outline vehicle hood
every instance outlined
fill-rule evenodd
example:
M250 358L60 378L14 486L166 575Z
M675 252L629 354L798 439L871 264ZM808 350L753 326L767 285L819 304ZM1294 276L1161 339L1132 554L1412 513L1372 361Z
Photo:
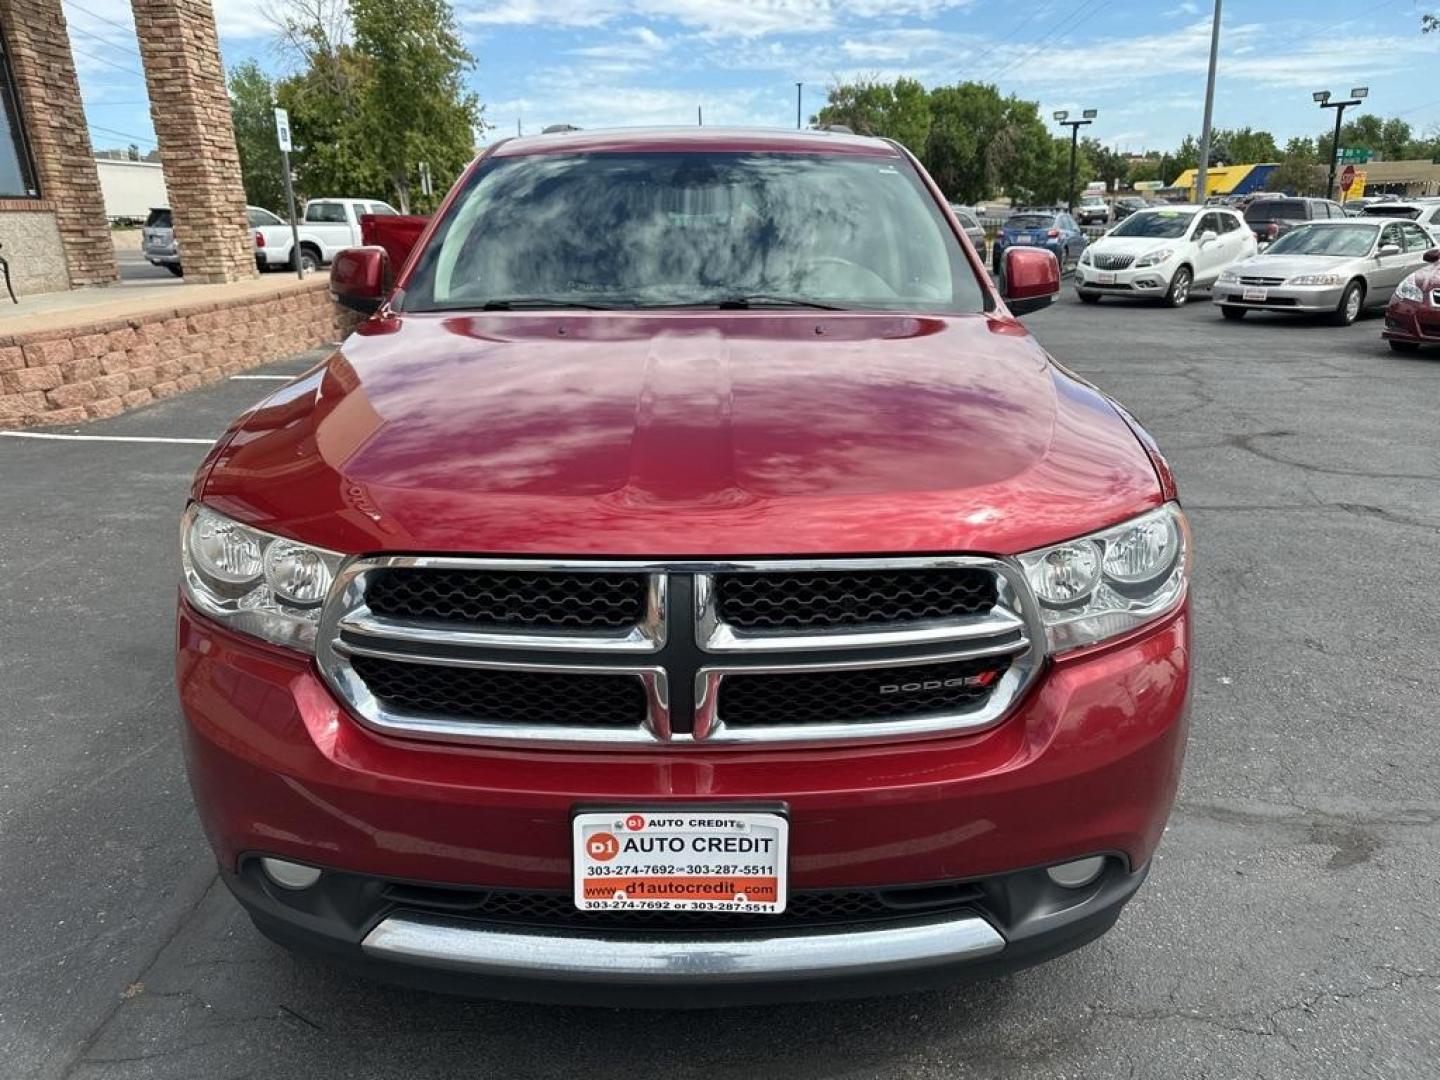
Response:
M1302 275L1331 273L1344 274L1354 269L1357 264L1367 261L1364 257L1340 257L1315 255L1261 254L1236 264L1233 268L1241 274L1269 277L1289 278Z
M1090 247L1091 253L1139 256L1154 250L1170 247L1180 247L1190 242L1183 237L1171 239L1161 239L1146 237L1127 237L1105 236L1091 243Z
M262 528L346 553L391 551L668 557L964 551L1010 554L1114 523L1161 501L1154 466L1132 430L1105 396L1057 367L1017 321L1004 316L916 317L895 314L706 312L414 315L366 322L328 361L260 403L213 450L195 490L215 508Z

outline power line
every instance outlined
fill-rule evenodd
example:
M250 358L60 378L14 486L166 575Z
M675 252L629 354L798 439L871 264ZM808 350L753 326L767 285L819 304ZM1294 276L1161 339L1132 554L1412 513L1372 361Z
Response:
M1040 54L1048 42L1077 25L1089 11L1102 0L1088 0L1069 15L1061 19L1050 32L1033 42L1034 47L1011 60L999 69L985 76L988 80L994 81L1016 66Z
M158 145L153 139L93 124L86 125L91 131L98 132L115 137L124 138L136 143L141 143L152 146Z
M88 31L81 27L72 25L67 28L71 34L78 34L98 42L108 47L124 51L133 55L138 59L142 58L137 49L114 41L101 35Z
M126 24L97 13L71 0L62 0L66 5L101 22L106 23L119 29L132 33L138 32L133 24Z
M76 47L72 44L72 52L112 67L123 72L144 78L143 73L137 69L120 64L107 58Z

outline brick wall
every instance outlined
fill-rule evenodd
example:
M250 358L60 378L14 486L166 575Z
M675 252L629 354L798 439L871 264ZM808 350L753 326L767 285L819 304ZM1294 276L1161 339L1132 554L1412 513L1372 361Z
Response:
M65 255L71 287L116 281L118 272L60 0L0 0L0 26L4 33L41 195L52 208ZM24 251L6 251L18 261L24 257Z
M255 276L253 237L247 224L239 160L212 7L209 0L131 0L143 60L151 110L186 279L193 282L230 282Z
M72 423L115 415L125 409L170 396L344 336L354 321L338 313L328 297L327 282L317 280L228 303L206 303L156 311L139 317L88 323L7 336L0 334L0 427Z

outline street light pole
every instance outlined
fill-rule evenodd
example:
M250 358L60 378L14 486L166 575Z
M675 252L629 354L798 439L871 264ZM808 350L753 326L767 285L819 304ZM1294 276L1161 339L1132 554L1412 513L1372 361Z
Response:
M800 130L802 126L802 96L803 82L796 82L796 129Z
M1322 109L1329 108L1335 110L1335 121L1326 197L1333 197L1335 193L1336 176L1343 112L1347 107L1359 105L1368 97L1368 87L1351 88L1349 100L1332 101L1329 90L1312 93L1312 100L1319 104Z
M1069 111L1056 111L1052 117L1063 126L1071 127L1072 141L1070 153L1068 193L1067 207L1070 212L1074 212L1078 139L1078 131L1080 127L1091 124L1099 112L1095 109L1084 109L1080 120L1068 120Z
M1212 27L1207 86L1202 125L1202 134L1196 180L1196 202L1202 206L1207 198L1208 177L1214 94L1215 89L1221 18L1221 0L1215 0Z

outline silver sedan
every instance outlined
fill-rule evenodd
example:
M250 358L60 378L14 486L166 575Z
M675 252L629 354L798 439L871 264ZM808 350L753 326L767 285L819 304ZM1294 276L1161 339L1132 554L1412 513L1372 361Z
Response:
M1359 219L1314 221L1284 234L1260 254L1227 268L1220 276L1212 291L1212 298L1227 319L1240 319L1251 309L1328 315L1338 325L1350 325L1365 308L1383 308L1400 282L1422 264L1424 252L1433 245L1426 231L1411 222L1373 223Z

